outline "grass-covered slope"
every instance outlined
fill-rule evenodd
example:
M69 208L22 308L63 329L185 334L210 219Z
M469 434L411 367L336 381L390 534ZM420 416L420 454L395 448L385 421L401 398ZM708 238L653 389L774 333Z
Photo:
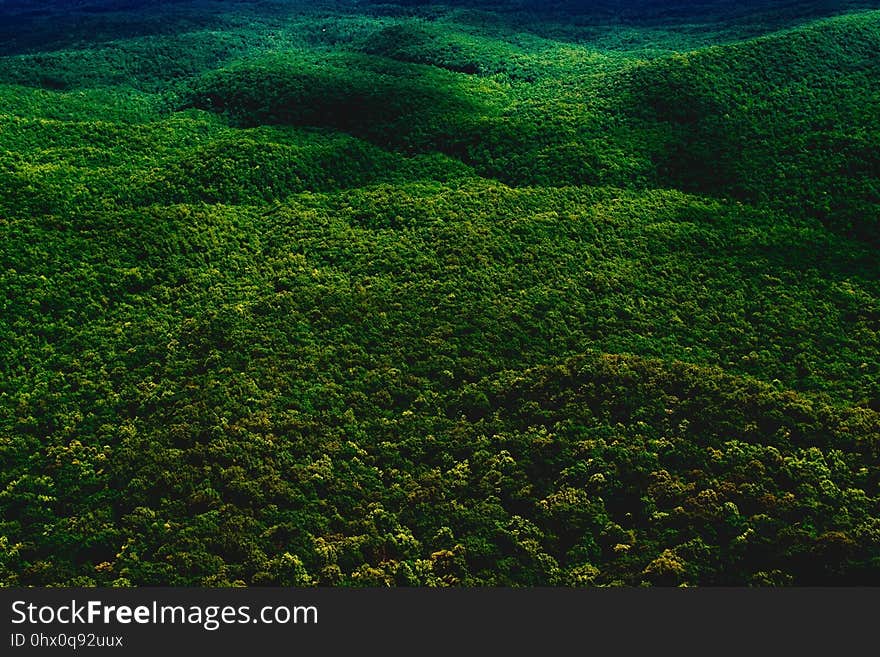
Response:
M44 33L21 3L0 3L16 33L0 57L0 577L2 585L477 585L880 584L880 262L877 257L880 14L864 3L841 5L768 3L747 12L725 1L691 5L564 2L537 11L524 3L216 3L183 1L146 9L99 2L44 10L71 28Z

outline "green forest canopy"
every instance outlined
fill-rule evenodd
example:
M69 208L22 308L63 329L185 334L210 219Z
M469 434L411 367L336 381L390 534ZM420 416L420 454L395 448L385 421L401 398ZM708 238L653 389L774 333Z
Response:
M30 12L25 3L5 2L0 59L0 577L1 585L760 585L880 583L880 266L877 256L880 204L880 10L869 2L767 3L745 10L733 3L551 3L539 14L526 3L186 2L145 9L94 3Z

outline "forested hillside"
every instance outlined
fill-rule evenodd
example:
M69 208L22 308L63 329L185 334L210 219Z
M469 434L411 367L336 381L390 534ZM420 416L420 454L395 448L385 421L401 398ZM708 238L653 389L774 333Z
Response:
M100 585L559 586L880 584L880 4L873 2L693 1L499 2L110 1L0 2L0 585Z

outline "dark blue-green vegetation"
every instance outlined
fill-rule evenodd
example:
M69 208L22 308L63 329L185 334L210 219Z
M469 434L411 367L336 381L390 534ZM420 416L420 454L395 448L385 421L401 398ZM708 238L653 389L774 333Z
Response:
M0 0L0 586L95 585L563 586L880 584L880 2L713 1L395 2Z

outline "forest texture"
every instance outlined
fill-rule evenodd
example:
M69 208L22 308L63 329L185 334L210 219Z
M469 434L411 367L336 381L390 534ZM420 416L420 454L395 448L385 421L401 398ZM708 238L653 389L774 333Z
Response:
M165 2L28 2L0 1L0 584L7 586L293 586L560 586L880 584L880 8L873 2L554 2Z

